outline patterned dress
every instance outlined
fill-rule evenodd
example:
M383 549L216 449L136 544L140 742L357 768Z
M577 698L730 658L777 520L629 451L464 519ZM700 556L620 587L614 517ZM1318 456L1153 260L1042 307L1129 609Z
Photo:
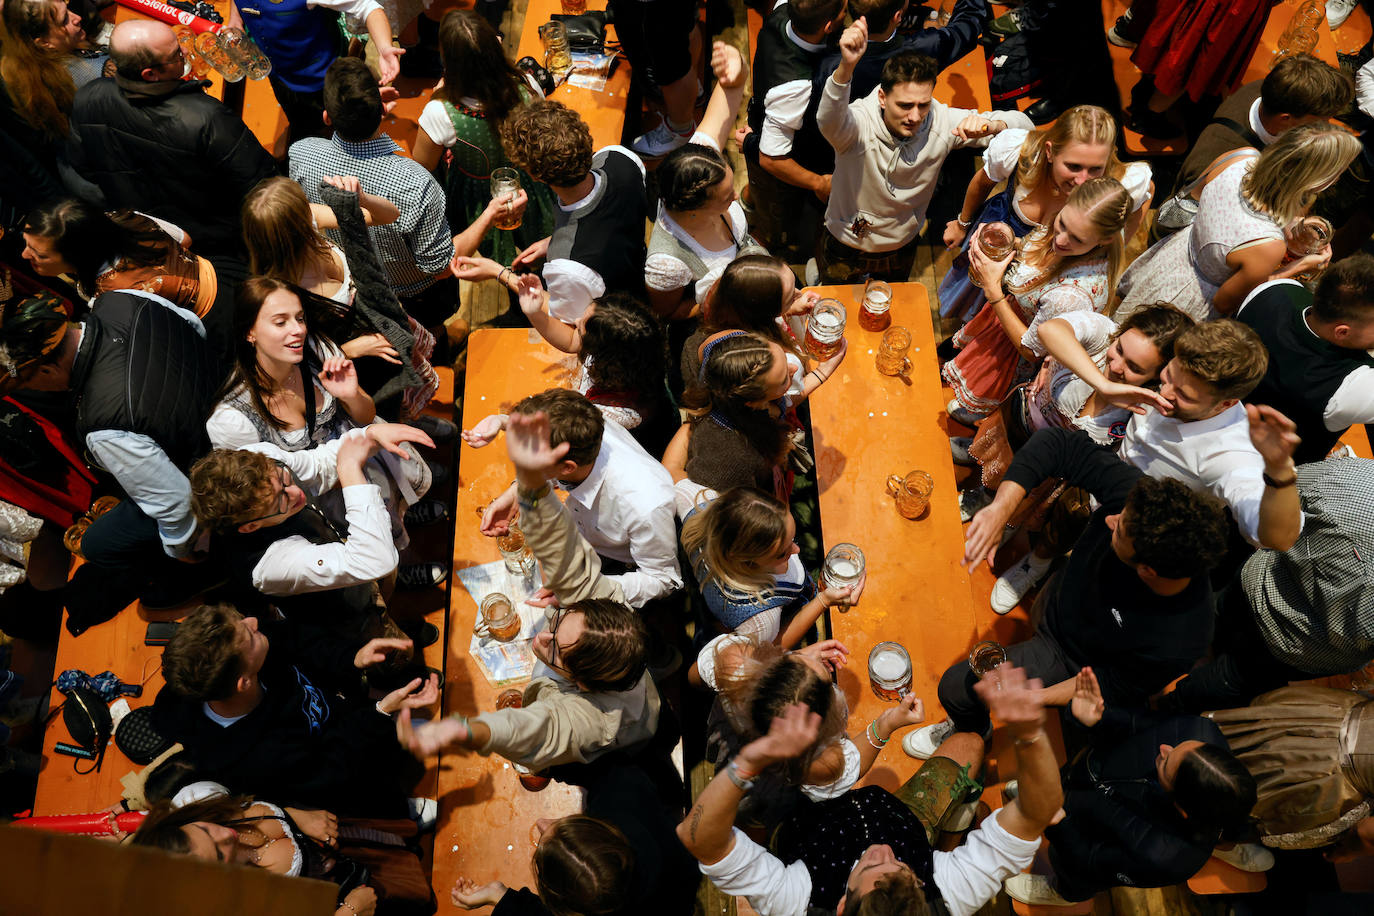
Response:
M1039 338L1038 329L1043 322L1076 311L1102 312L1109 300L1108 263L1105 255L1088 255L1075 260L1052 277L1050 271L1015 261L1009 266L1003 281L1010 305L1019 311L1028 328L1020 341L1038 357L1043 357L1047 352ZM993 306L985 303L976 316L954 336L953 341L960 351L957 357L943 365L942 375L962 407L976 414L985 415L992 413L1019 379L1029 378L1038 367L1022 360L1015 345L1004 331Z
M448 222L456 232L471 224L483 211L491 200L490 175L495 168L514 167L506 156L499 135L480 104L464 97L455 103L446 99L429 101L419 123L437 144L447 147L450 154L445 183ZM522 249L552 233L555 200L547 185L536 182L522 170L516 169L529 198L520 228L513 230L492 229L479 246L480 253L502 264L509 264ZM453 133L429 129L438 115L436 105L447 117ZM531 93L521 93L527 99Z
M1240 183L1255 161L1249 157L1227 167L1203 187L1197 213L1192 225L1161 240L1141 255L1124 273L1116 290L1123 300L1114 317L1120 322L1140 308L1161 301L1171 303L1200 322L1218 315L1211 302L1218 289L1234 272L1225 260L1236 248L1264 241L1285 239L1282 229L1270 216L1253 208L1240 195Z

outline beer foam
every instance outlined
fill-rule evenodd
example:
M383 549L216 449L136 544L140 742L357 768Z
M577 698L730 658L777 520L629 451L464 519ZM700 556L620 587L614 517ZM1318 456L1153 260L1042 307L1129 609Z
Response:
M888 649L878 653L871 658L869 663L871 674L885 681L893 681L903 677L907 672L908 666L906 661L896 651Z

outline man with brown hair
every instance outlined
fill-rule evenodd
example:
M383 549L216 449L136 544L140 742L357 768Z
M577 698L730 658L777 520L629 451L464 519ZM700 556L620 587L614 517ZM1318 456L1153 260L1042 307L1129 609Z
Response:
M1245 85L1221 102L1211 120L1193 145L1178 174L1174 190L1185 188L1200 176L1221 154L1244 147L1262 149L1291 127L1329 119L1349 105L1353 95L1352 80L1341 71L1307 54L1298 54L1280 61L1264 78Z
M621 589L621 599L637 609L682 587L677 555L673 481L669 473L624 428L613 422L605 422L598 408L579 393L566 389L552 389L523 399L512 412L527 416L542 412L548 417L553 445L568 443L568 451L548 473L548 479L568 493L567 505L581 535L601 557L608 570L619 573L607 578ZM514 485L488 507L482 521L482 532L490 537L505 534L516 505L516 489Z
M1264 378L1269 357L1257 333L1233 319L1220 319L1195 325L1177 338L1174 357L1161 372L1160 395L1173 406L1165 414L1152 407L1130 419L1120 451L1122 459L1150 476L1177 479L1197 491L1210 491L1229 507L1242 535L1253 545L1285 551L1297 540L1303 525L1293 455L1300 441L1294 423L1272 407L1240 404Z
M427 435L415 428L397 424L374 424L313 449L287 453L266 442L239 450L215 449L190 469L191 509L202 527L216 534L215 547L227 557L236 599L241 607L265 610L264 594L287 615L348 628L375 611L373 583L395 571L399 556L379 487L369 481L363 467L381 447L411 461L400 445L409 441L433 447ZM310 500L338 486L342 494L346 524L340 532ZM436 584L447 574L441 564L418 564L419 569L403 570L403 586Z
M245 617L229 604L199 607L180 624L163 654L164 689L159 692L152 710L160 732L185 745L198 774L236 792L274 799L282 803L362 816L405 817L407 791L421 775L392 738L394 713L433 705L438 699L438 675L415 679L373 703L363 692L360 673L386 660L391 653L411 649L409 639L342 640L326 631Z
M455 258L456 275L467 280L499 279L509 289L518 293L515 271L545 260L542 273L551 315L567 324L575 324L593 301L612 291L644 297L645 223L648 216L644 164L634 152L616 144L593 153L591 132L577 112L557 102L544 100L517 109L504 120L501 130L504 147L512 162L552 189L558 200L553 234L522 251L508 268L502 266L493 275L486 259Z

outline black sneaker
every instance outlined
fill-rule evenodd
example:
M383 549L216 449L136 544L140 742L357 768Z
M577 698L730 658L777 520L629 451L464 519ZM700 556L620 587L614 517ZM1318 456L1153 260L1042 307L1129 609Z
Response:
M407 528L413 528L423 527L447 520L449 516L449 511L446 504L437 499L431 498L425 498L405 511L404 521Z
M977 461L970 454L969 449L973 441L972 437L951 437L950 442L953 463L957 465L969 467L977 466Z
M425 562L423 563L403 564L398 568L397 577L397 584L399 588L406 590L419 590L440 585L447 579L449 572L448 567L438 562Z

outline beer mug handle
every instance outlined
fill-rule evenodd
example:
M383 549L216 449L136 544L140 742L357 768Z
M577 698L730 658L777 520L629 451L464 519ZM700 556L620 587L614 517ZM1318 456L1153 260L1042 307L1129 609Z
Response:
M904 485L904 477L894 474L887 477L885 486L888 494L894 497L898 496Z
M912 370L912 363L910 359L904 357L903 359L902 368L898 374L904 377L909 375Z
M485 620L478 620L473 628L473 635L482 638L487 638L491 636L490 628Z

